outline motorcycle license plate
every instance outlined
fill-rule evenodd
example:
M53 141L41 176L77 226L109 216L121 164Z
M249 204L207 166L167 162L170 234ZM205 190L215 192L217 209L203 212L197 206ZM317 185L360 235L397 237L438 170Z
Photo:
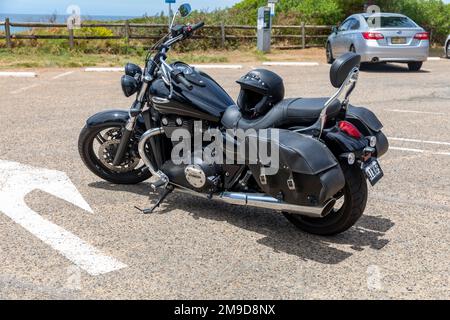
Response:
M382 171L381 167L376 159L372 159L365 165L363 169L366 176L372 186L374 186L384 175L383 171Z

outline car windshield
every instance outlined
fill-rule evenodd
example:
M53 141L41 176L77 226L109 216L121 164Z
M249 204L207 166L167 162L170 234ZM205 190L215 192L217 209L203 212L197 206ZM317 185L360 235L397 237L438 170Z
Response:
M413 21L406 17L390 16L382 16L380 17L366 17L366 21L371 25L373 25L377 23L376 19L380 18L381 28L399 27L397 28L413 28L417 27Z

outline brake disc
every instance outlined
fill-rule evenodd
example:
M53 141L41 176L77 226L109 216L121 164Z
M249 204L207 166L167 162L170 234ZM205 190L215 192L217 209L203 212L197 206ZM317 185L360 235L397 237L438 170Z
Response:
M128 172L133 170L138 164L140 160L139 157L131 155L129 151L125 153L121 164L117 166L113 166L113 161L117 150L120 143L120 139L117 139L118 135L116 131L110 130L105 135L112 138L112 139L106 141L101 144L98 150L98 156L101 163L107 168L113 171L118 172Z

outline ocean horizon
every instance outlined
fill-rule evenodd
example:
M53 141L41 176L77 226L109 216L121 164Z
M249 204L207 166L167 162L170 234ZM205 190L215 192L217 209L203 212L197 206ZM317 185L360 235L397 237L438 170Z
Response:
M59 14L16 14L0 13L0 21L4 21L7 17L13 22L44 22L65 23L70 15L64 14L65 15ZM104 15L82 15L81 20L113 21L130 19L135 18L142 17L146 14L144 13L140 16L126 16ZM11 27L11 33L20 32L29 28L15 27ZM0 26L0 31L4 31L4 27Z

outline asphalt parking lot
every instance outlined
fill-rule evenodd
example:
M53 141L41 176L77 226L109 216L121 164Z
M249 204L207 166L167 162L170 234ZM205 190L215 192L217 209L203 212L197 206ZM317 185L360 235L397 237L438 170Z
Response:
M78 155L77 142L79 132L89 115L108 108L128 108L132 101L123 96L119 84L120 72L85 72L81 69L37 69L37 78L0 78L0 257L0 298L60 298L215 299L228 298L265 299L416 298L450 299L450 59L426 62L422 72L410 73L403 66L391 65L371 67L361 72L359 82L351 100L353 104L368 107L379 116L390 139L391 149L380 161L386 176L376 187L370 189L369 202L364 216L355 227L343 234L329 238L308 235L297 230L281 215L271 211L236 208L231 205L219 204L181 194L171 194L162 209L152 215L141 215L133 206L147 206L149 185L119 186L102 181L84 167ZM269 68L284 77L287 96L330 96L334 91L328 80L329 65ZM233 97L237 96L236 80L253 66L247 65L241 70L207 70Z

